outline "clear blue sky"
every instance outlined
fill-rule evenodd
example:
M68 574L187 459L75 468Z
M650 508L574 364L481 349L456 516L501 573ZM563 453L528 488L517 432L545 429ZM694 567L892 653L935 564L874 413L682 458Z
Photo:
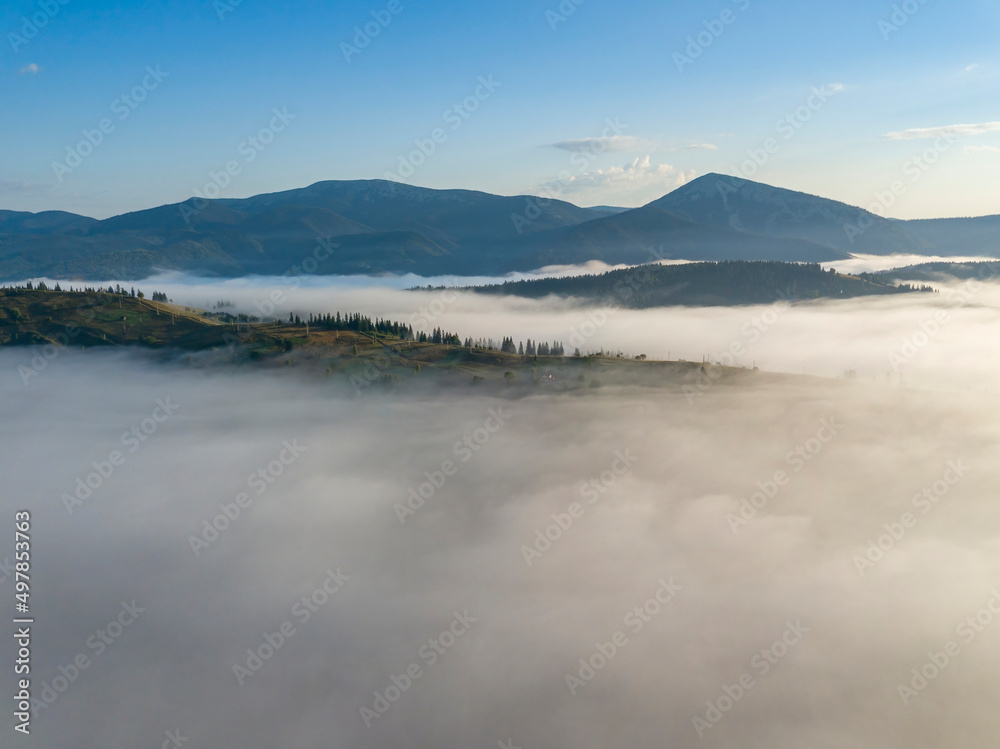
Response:
M381 178L398 171L421 138L435 149L404 181L429 187L477 189L504 194L536 193L561 176L558 193L576 204L642 205L696 175L719 170L868 207L897 180L904 186L883 214L902 218L1000 213L1000 49L1000 5L994 0L909 0L893 21L893 3L861 0L821 3L784 0L715 0L695 3L646 0L507 0L497 3L408 0L343 1L187 0L104 3L84 0L7 1L0 22L0 208L26 210L62 209L100 217L186 199L234 160L238 169L218 195L232 198L292 188L327 179ZM78 165L68 152L103 121L108 133ZM365 24L378 34L356 52L345 48ZM245 140L274 125L282 128L266 146ZM752 170L739 166L755 148L763 165ZM936 128L968 125L944 141ZM285 124L273 116L274 108L295 116ZM933 164L911 161L929 148ZM142 102L121 100L138 86ZM778 122L790 113L798 127ZM774 153L760 152L769 137Z

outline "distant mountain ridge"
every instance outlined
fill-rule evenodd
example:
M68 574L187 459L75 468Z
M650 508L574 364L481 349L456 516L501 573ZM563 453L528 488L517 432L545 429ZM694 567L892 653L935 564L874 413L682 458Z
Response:
M0 211L0 279L14 280L36 276L89 279L141 279L163 269L227 277L255 274L281 275L297 268L320 274L368 274L391 273L482 275L530 270L553 264L577 264L597 259L610 263L644 263L656 257L695 260L775 260L805 262L836 261L854 253L877 254L1000 255L1000 216L922 221L892 221L843 203L738 178L709 173L640 208L579 207L565 201L527 196L501 196L470 190L436 190L382 180L324 181L302 188L239 199L194 199L99 220L60 211L35 213Z

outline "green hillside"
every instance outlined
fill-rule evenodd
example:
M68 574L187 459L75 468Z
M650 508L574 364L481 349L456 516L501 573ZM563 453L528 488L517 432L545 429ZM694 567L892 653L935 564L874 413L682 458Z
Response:
M443 331L415 331L407 325L355 315L297 318L287 322L238 321L227 314L194 309L106 291L65 291L0 288L0 347L42 346L36 355L52 359L51 348L132 347L188 354L185 361L211 367L296 368L334 382L357 393L420 385L480 387L514 393L542 388L554 391L589 390L607 385L631 384L702 389L717 382L734 382L761 375L755 370L684 361L655 361L638 352L604 352L575 356L553 355L546 352L563 350L561 345L528 341L530 353L518 353L511 337L500 342L464 340Z

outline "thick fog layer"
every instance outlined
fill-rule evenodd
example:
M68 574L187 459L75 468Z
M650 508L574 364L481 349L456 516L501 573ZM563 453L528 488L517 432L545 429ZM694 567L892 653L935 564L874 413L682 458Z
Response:
M937 262L961 263L966 262L994 262L997 258L982 256L944 256L905 254L875 255L858 254L847 260L832 261L821 263L824 269L833 268L842 273L850 273L875 272L908 266Z
M298 371L201 370L118 353L63 351L25 386L16 370L29 351L0 352L4 531L1 595L12 601L13 514L33 511L33 690L37 712L26 747L80 749L138 746L235 747L737 747L744 748L993 746L1000 727L995 705L1000 695L1000 505L996 500L1000 399L985 392L909 389L898 383L790 378L784 385L711 386L695 399L667 389L609 387L507 400L462 390L345 399ZM787 312L760 341L773 358L843 351L846 366L859 342L872 352L934 311L894 299ZM922 353L927 359L958 354L956 386L996 361L993 310L965 307ZM691 310L667 313L617 313L603 330L625 331L641 318L646 334L709 344L726 339L749 310ZM448 321L483 324L495 300L463 301ZM510 306L495 331L540 335L514 326L539 308ZM13 663L12 624L6 624L2 662ZM10 669L5 664L3 693L13 694Z

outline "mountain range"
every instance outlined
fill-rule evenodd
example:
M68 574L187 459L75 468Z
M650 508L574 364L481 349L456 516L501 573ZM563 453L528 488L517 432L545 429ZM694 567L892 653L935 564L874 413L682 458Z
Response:
M597 260L613 264L647 262L654 259L723 260L737 259L819 262L848 258L851 254L1000 255L1000 216L903 221L884 218L845 203L719 174L707 174L640 208L626 209L608 207L582 208L565 201L527 196L500 196L477 191L428 189L384 180L325 181L303 188L239 199L193 199L100 220L61 211L33 213L0 210L0 281L42 276L60 279L140 279L167 269L211 276L300 273L343 274L414 273L420 275L488 275Z

